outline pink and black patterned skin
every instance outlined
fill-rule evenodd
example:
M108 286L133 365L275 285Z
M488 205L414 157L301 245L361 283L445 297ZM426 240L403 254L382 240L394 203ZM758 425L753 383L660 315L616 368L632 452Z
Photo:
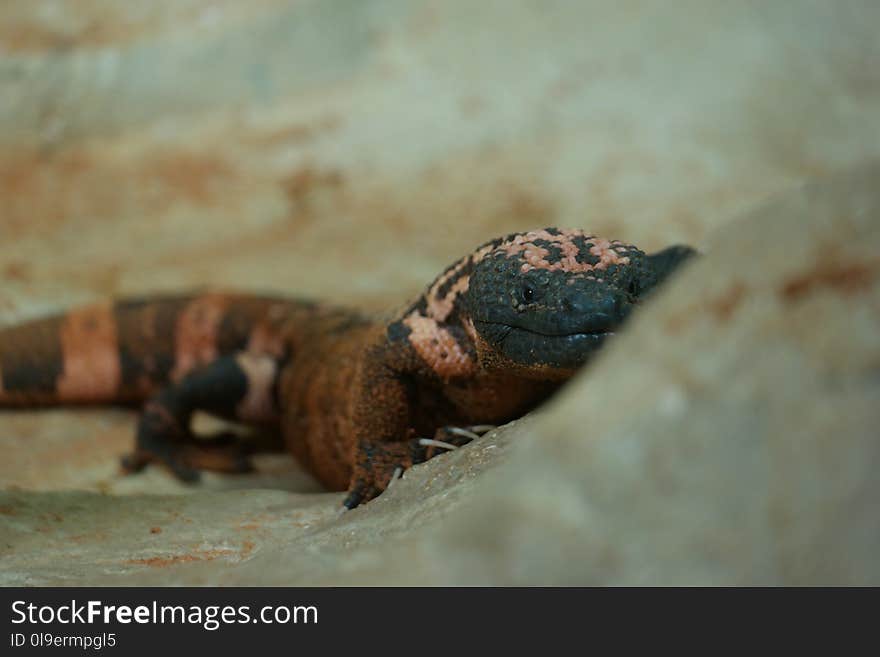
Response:
M122 459L126 470L133 473L152 463L164 465L182 480L196 481L201 470L235 472L249 469L248 448L229 436L196 437L189 426L195 410L275 430L278 446L284 446L330 489L349 491L343 504L350 509L379 495L402 470L473 438L474 433L451 428L504 423L534 408L584 365L655 287L695 252L687 246L675 246L649 256L631 244L596 237L580 230L549 228L509 235L488 242L447 268L416 301L388 320L365 316L357 311L284 298L218 292L123 301L95 305L0 330L0 407L72 404L137 404L142 407L133 451Z

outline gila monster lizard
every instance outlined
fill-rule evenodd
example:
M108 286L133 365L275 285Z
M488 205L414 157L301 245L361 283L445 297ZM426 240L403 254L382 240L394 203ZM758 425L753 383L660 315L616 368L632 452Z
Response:
M620 324L636 304L694 251L677 245L650 256L626 243L599 238L578 230L548 228L494 239L448 267L415 302L388 321L379 321L352 311L304 301L241 294L215 293L118 301L84 308L0 330L0 407L79 403L143 403L133 452L122 460L127 471L138 471L151 462L163 464L183 481L197 480L200 470L243 471L250 467L244 451L225 437L195 438L188 424L197 410L245 423L278 427L288 449L328 488L349 491L343 504L350 509L380 494L401 470L474 438L474 433L456 427L507 422L534 407L574 373Z

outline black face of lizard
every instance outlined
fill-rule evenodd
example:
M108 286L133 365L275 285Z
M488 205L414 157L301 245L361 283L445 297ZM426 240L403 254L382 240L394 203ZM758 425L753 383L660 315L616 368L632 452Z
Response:
M673 267L694 252L684 247L674 247L681 257L670 258L668 250L651 257L632 245L596 237L579 230L550 228L510 236L475 264L464 301L475 330L486 346L508 360L521 365L567 370L580 366L617 330L636 304L651 290L670 268L657 267L667 260L675 260Z

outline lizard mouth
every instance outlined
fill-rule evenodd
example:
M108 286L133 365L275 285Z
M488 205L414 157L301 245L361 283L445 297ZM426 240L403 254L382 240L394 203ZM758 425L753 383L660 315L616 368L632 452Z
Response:
M475 326L480 334L499 351L516 362L528 365L546 365L562 368L573 368L584 364L594 352L598 350L614 332L607 330L565 333L545 333L520 326L484 321L476 321Z

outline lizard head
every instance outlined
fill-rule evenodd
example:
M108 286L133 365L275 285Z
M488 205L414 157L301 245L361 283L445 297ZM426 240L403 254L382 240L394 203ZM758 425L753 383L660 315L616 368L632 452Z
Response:
M478 365L485 370L499 369L511 375L548 380L564 380L586 361L617 330L633 309L664 277L695 252L688 247L674 246L649 256L631 244L597 237L578 229L549 228L504 236L491 241L449 266L399 318L388 325L388 338L393 342L407 340L425 363L442 379L471 376Z
M462 301L472 327L468 326L476 345L479 358L484 365L518 366L520 370L534 369L540 377L557 372L562 376L581 365L621 326L633 308L659 280L659 274L648 255L632 245L591 235L581 230L548 228L508 236L485 246L481 257L474 263Z

